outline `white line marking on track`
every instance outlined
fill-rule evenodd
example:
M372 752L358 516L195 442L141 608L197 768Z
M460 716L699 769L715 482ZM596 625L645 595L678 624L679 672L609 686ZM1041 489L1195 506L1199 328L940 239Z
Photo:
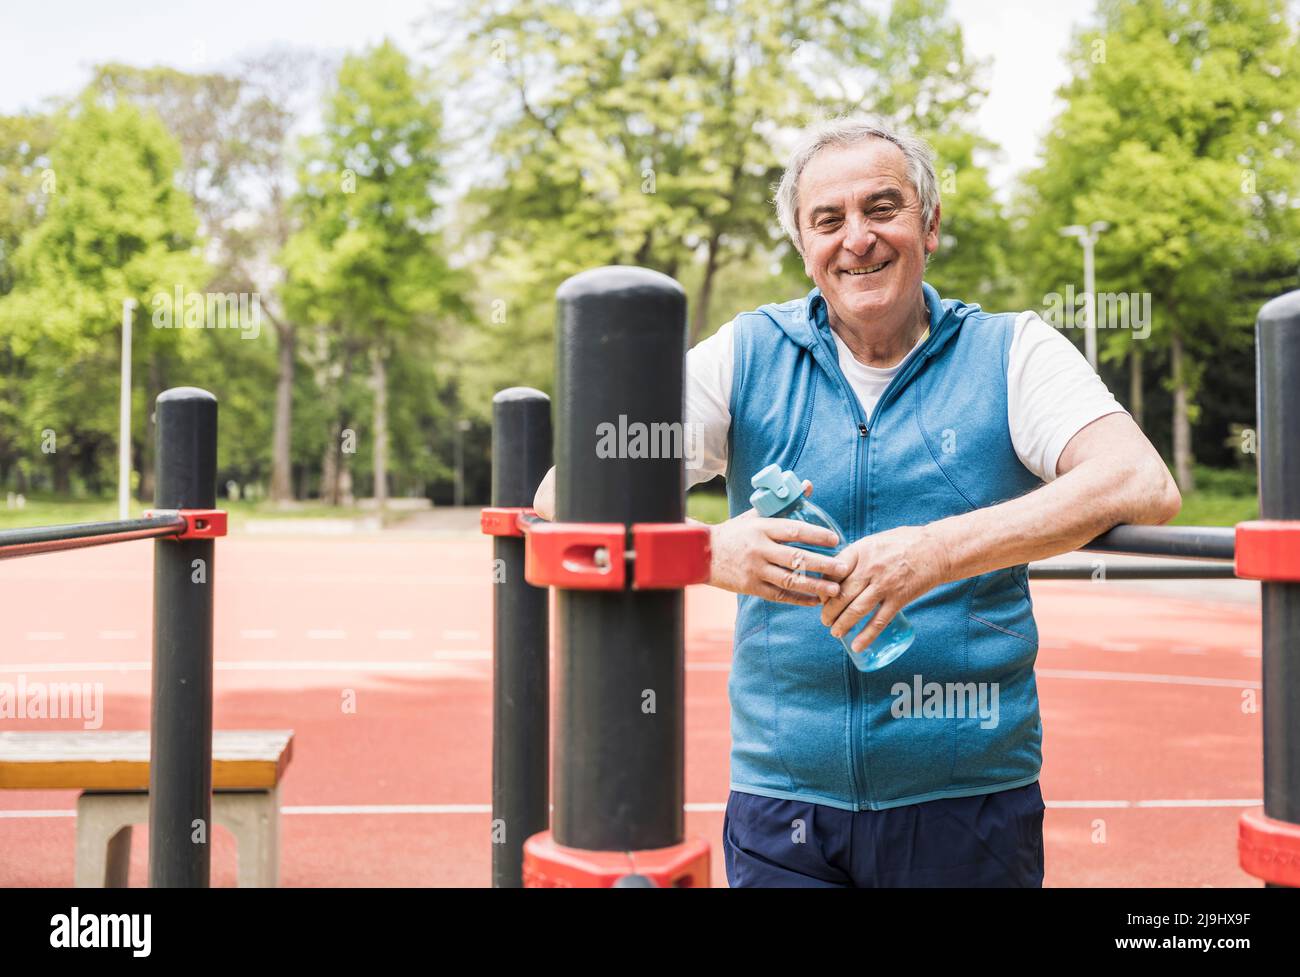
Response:
M137 634L134 630L104 630L99 632L99 638L102 640L132 640L136 638Z
M477 660L463 653L451 652L446 660L423 661L280 660L242 661L216 660L213 668L218 671L351 672L415 672L438 673L450 670L453 674L461 673L452 662ZM126 672L148 672L151 668L151 662L84 662L0 664L0 674Z
M1036 675L1041 677L1073 679L1142 682L1235 688L1261 688L1261 683L1253 680L1225 678L1144 673L1114 672L1060 669L1035 669Z
M65 636L63 632L43 631L26 632L25 638L30 641L52 641L63 640Z
M287 815L409 815L432 814L491 814L491 804L304 805L281 807L281 813ZM1194 809L1258 807L1263 799L1159 799L1152 800L1046 800L1045 807L1058 809ZM76 810L25 809L21 810L0 810L0 819L16 819L76 818ZM726 802L699 802L684 804L687 813L720 813L726 810Z
M307 633L307 638L315 640L342 640L346 638L346 631L337 629L310 629Z
M492 813L492 804L402 804L400 805L340 805L286 806L281 808L281 813L296 815L365 815L388 814L473 814Z
M435 660L446 661L490 661L492 657L492 651L484 649L440 649L432 652L432 656Z
M241 639L250 640L268 640L276 638L278 632L274 629L247 629L239 631Z

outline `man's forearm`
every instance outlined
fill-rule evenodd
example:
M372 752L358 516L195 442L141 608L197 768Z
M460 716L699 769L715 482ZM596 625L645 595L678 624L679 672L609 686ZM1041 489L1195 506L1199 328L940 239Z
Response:
M1098 461L1087 462L1022 497L929 524L924 528L935 540L946 557L940 583L966 578L998 569L1042 559L1074 550L1120 523L1152 524L1171 518L1162 479L1145 467Z

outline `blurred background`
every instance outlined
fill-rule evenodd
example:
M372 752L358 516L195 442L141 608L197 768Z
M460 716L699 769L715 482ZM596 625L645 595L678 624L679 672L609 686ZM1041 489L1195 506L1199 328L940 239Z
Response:
M109 518L115 509L123 312L133 321L131 445L135 510L153 499L152 397L170 385L205 386L221 399L220 484L232 511L313 515L403 508L398 498L471 505L488 501L491 393L516 384L552 389L554 288L570 274L605 263L639 263L677 277L689 292L692 345L740 312L805 294L811 286L772 212L772 188L799 128L825 115L872 113L929 139L936 149L943 208L942 243L926 277L942 293L998 311L1036 309L1047 318L1086 289L1080 231L1094 238L1096 292L1116 297L1097 333L1098 371L1167 459L1185 494L1181 523L1228 524L1255 517L1254 315L1264 300L1300 285L1300 63L1296 4L1277 0L1071 0L1051 5L973 0L485 0L481 2L139 2L130 9L58 0L6 10L0 56L0 526ZM716 484L691 493L697 518L726 518ZM1056 324L1082 349L1084 331Z

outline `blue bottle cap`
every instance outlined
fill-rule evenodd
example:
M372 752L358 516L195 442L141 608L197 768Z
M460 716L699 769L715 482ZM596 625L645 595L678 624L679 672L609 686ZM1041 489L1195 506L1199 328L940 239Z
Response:
M760 516L771 517L787 508L803 494L803 483L792 470L782 471L778 465L770 464L751 477L751 485L757 490L750 495L751 504Z

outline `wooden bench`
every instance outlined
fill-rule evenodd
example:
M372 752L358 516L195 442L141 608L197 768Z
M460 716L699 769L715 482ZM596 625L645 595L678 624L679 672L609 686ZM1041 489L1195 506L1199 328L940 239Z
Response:
M126 887L133 824L148 822L148 800L150 735L148 731L72 732L0 732L0 789L80 789L77 807L76 887ZM279 820L278 787L292 756L292 730L262 731L214 731L212 818L233 832L237 845L239 887L275 887L279 876Z

